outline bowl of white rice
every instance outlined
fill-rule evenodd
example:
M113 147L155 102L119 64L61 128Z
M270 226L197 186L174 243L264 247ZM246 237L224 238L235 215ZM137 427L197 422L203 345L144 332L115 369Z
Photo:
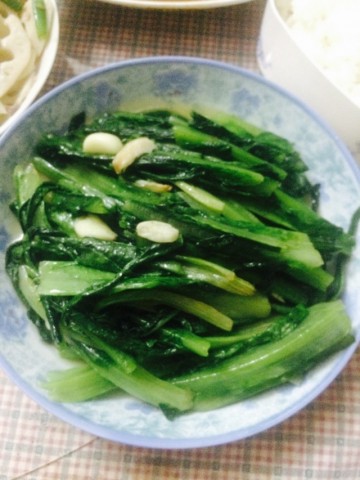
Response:
M265 77L287 89L303 100L325 120L343 140L360 163L360 36L358 23L360 18L360 0L267 0L258 42L257 57L260 69Z

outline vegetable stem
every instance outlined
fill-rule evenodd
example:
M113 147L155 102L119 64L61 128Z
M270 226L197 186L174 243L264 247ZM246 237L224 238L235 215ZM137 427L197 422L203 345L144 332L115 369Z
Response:
M35 23L37 33L39 38L42 39L46 38L48 31L48 27L46 7L44 0L32 0L33 12Z
M298 328L280 340L263 345L225 361L213 368L205 368L199 371L173 379L173 383L191 389L195 394L195 401L194 408L198 410L206 410L223 406L237 400L244 399L275 386L290 382L293 377L304 372L326 356L351 343L354 339L350 322L340 301L318 304L310 308L309 316L300 324Z
M130 291L115 295L105 298L98 303L99 310L111 305L129 302L149 302L153 304L166 305L193 315L223 330L230 331L233 325L232 319L213 307L201 301L176 293L164 290L141 290L137 291Z

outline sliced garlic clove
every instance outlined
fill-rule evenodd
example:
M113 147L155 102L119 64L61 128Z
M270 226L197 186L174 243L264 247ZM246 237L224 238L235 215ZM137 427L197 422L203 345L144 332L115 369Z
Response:
M140 222L136 227L136 234L140 237L156 243L172 243L178 240L180 234L178 229L174 227L170 224L165 222L154 220Z
M134 182L135 185L141 188L151 191L155 193L162 193L167 192L172 190L172 186L168 184L164 184L157 182L149 180L145 180L139 179Z
M79 217L74 220L74 229L76 234L81 238L86 237L90 237L99 239L104 240L114 240L117 236L115 232L101 219L95 215L86 215L88 216Z
M85 153L96 154L112 155L116 155L120 151L123 146L121 139L117 136L113 134L105 132L95 132L86 136L83 142L82 148Z
M121 150L117 153L113 160L112 164L114 169L117 174L119 174L125 170L138 158L142 155L146 153L150 153L155 147L155 142L147 137L141 137L131 140L125 144Z

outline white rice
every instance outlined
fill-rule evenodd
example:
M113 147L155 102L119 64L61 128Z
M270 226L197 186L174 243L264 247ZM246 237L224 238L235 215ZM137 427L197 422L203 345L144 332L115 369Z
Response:
M310 58L337 87L354 102L360 107L360 0L275 0L280 13L286 21L292 33L294 39Z

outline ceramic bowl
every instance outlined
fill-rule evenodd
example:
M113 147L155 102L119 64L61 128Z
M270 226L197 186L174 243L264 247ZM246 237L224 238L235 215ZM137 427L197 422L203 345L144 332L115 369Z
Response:
M327 76L317 63L306 54L303 46L296 41L284 15L279 12L284 12L284 4L289 4L290 0L268 0L265 9L258 42L257 57L260 70L265 77L290 91L317 111L321 116L335 131L347 145L360 164L360 107ZM281 4L282 10L278 9Z
M0 142L0 365L17 384L43 407L65 421L93 434L114 441L142 447L161 448L189 448L210 446L247 438L281 422L304 407L329 385L344 367L356 348L360 332L360 297L357 290L360 280L360 252L358 247L349 266L347 284L344 300L351 319L357 340L352 346L332 357L307 374L299 384L283 386L248 400L209 412L190 413L170 421L158 410L127 396L114 396L77 404L60 404L52 402L41 388L39 380L50 370L65 368L67 364L54 348L43 343L27 316L14 291L4 270L5 249L20 234L16 222L8 207L14 194L10 179L15 166L19 161L26 162L31 155L32 148L45 132L57 132L66 130L72 116L84 111L90 116L119 109L185 104L195 107L208 107L239 115L251 122L285 137L294 143L308 165L312 181L321 183L321 202L322 214L337 225L347 228L352 213L359 204L360 192L359 173L346 147L321 119L298 99L262 77L234 66L204 59L181 57L157 57L125 61L95 70L73 79L49 92L32 105L3 136Z

